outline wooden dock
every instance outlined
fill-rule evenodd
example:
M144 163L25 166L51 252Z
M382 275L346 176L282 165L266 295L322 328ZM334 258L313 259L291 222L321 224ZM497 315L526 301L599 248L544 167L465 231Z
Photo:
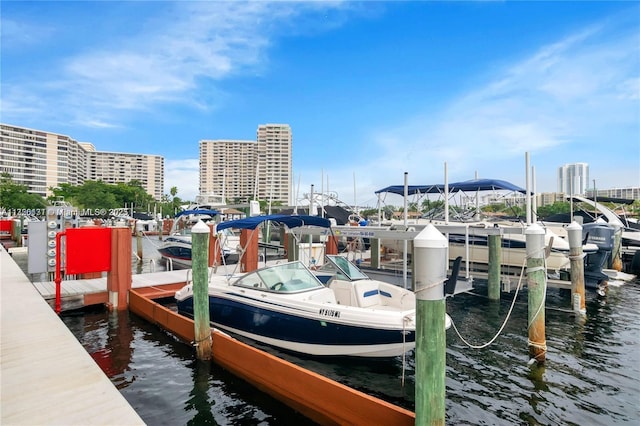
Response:
M0 425L41 425L45 424L72 425L144 425L143 421L42 297L22 271L5 250L0 247L1 308L0 361L1 382Z
M88 306L109 303L106 277L81 279L63 280L61 284L61 311L65 311L82 308ZM192 279L190 269L181 269L177 270L156 272L132 275L132 289L149 289L145 292L155 299L165 297L172 297L176 291L183 287L187 281ZM32 283L43 299L53 307L55 303L55 284L52 280ZM210 274L224 275L234 273L236 264L235 265L221 266L216 269L210 267ZM157 293L152 294L155 288Z

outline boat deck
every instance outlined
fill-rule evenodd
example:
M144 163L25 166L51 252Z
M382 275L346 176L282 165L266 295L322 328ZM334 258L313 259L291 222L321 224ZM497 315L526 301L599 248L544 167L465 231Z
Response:
M7 425L61 424L68 425L144 425L143 421L42 297L5 250L0 248L1 305L0 364L1 378L0 424Z

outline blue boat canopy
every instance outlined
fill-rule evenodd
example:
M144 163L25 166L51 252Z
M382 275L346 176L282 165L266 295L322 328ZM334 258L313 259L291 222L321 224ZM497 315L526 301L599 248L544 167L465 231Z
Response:
M444 192L444 185L408 185L408 195L422 194L435 193L440 193ZM375 191L376 194L381 193L386 193L386 192L395 194L404 195L404 185L394 185L386 187L380 190Z
M181 216L188 215L207 215L214 216L219 214L220 212L216 210L198 209L196 210L185 210L180 212L176 214L176 218Z
M486 191L491 191L504 190L526 194L526 190L513 184L503 180L493 179L473 179L465 181L452 183L449 184L449 192L452 193L461 191L465 192ZM412 185L408 186L408 195L438 193L444 193L445 189L445 184L440 184L436 185ZM377 194L387 192L400 195L404 195L404 185L393 185L374 192Z
M263 222L268 221L275 222L286 225L289 229L307 225L317 226L326 228L330 228L330 222L328 219L315 216L299 215L288 215L276 214L274 215L265 215L250 217L242 219L227 221L217 224L216 229L221 230L229 228L244 229L254 229Z

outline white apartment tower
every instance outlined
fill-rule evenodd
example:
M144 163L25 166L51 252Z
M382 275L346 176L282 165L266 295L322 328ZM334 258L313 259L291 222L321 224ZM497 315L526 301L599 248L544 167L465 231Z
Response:
M223 196L228 203L245 202L253 199L255 183L256 158L255 141L241 140L202 140L199 145L200 155L200 181L199 190L200 194L214 194Z
M97 151L91 143L80 143L68 136L0 123L0 173L9 173L15 183L27 186L28 192L46 196L51 195L49 188L58 186L63 183L80 185L86 180L101 180L107 183L124 183L134 180L140 181L147 192L159 200L162 196L164 181L164 160L162 156L138 154L112 153Z
M76 141L67 136L0 123L0 173L9 173L16 184L27 186L29 192L45 196L50 194L48 188L57 186L61 183L79 184L83 183L83 176L77 172L83 170L85 165L83 156L78 151L78 145Z
M278 201L285 205L291 203L289 198L291 183L292 153L292 138L290 126L283 124L267 124L258 126L256 141L242 140L200 140L200 193L222 195L228 203L245 203L253 199Z
M558 191L567 195L571 194L576 195L585 194L588 188L589 180L589 168L587 163L575 163L571 164L566 164L558 168Z
M142 187L158 201L162 198L164 182L164 160L162 156L154 155L124 153L101 151L97 151L91 143L80 143L81 147L85 149L86 166L85 180L102 181L108 184L126 183L135 180L141 183Z
M267 124L258 126L257 135L257 151L258 161L257 176L258 200L278 201L285 205L290 205L290 193L292 181L291 175L292 171L292 135L290 126L285 124Z

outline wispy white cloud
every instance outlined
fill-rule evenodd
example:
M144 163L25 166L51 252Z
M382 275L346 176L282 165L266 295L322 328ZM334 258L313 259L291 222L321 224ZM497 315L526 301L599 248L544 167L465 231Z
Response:
M30 47L38 44L41 40L52 36L55 32L55 27L44 23L33 24L22 20L8 19L2 18L2 48L13 50L13 51Z
M620 32L613 21L586 29L540 49L504 68L492 70L484 85L455 99L435 114L421 114L402 123L375 130L371 137L376 143L375 151L380 153L373 163L363 165L357 174L367 176L367 170L377 170L376 179L366 191L372 191L391 184L402 184L402 171L408 171L413 184L441 183L444 179L444 162L448 165L450 180L472 179L476 170L483 177L501 178L524 184L524 155L528 151L541 177L538 190L555 191L555 170L564 163L602 159L619 153L617 161L611 161L612 169L625 170L631 174L617 176L618 181L640 184L639 108L638 103L640 61L637 51L639 37L637 24ZM614 173L599 170L611 186L616 186ZM628 126L631 131L621 135L615 129ZM535 164L535 158L546 158L542 164ZM475 164L483 164L483 170L474 169ZM612 137L619 137L614 146Z
M12 95L27 91L39 100L32 106L57 104L56 113L58 118L89 126L96 122L109 126L122 126L131 111L144 111L166 103L180 104L203 109L218 108L224 96L205 96L204 92L218 94L223 90L219 82L228 77L250 72L259 74L267 61L267 52L274 38L283 36L283 31L299 26L293 18L310 11L315 13L343 7L341 2L304 3L270 2L180 2L157 9L156 14L142 17L138 33L101 39L101 44L88 46L85 50L63 58L46 70L38 70L47 78L34 78L34 74L3 81L3 115L19 122L22 110L5 108L19 103L19 98L12 99ZM2 32L14 34L13 40L21 33L19 27L12 31L8 28ZM3 27L12 22L3 20ZM316 22L316 29L323 24Z

